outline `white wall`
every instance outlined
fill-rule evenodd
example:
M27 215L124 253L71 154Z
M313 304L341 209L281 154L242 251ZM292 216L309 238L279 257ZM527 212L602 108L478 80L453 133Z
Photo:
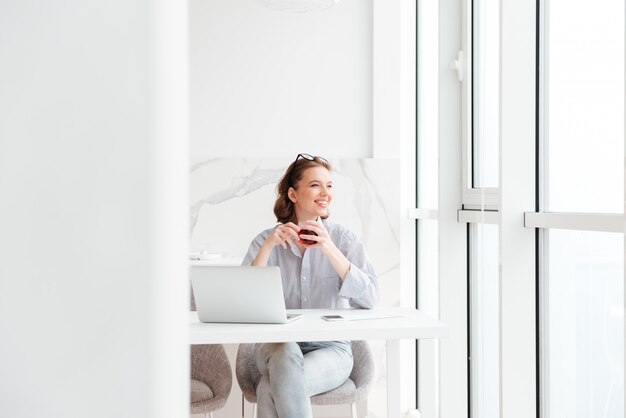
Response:
M400 175L387 175L381 180L400 186L402 199L399 211L388 215L400 218L401 278L393 282L394 295L404 295L401 303L412 307L415 291L415 220L406 217L415 200L415 61L415 6L412 0L342 0L329 10L301 14L272 11L263 7L260 0L190 0L190 156L193 166L224 163L217 158L236 159L294 158L299 152L307 152L331 159L350 158L390 158L399 161ZM401 349L407 361L401 384L403 410L415 406L414 366L414 341L408 341ZM372 417L384 415L385 398L379 394L370 396L368 414ZM206 186L195 184L196 189L206 195L225 179L215 181L208 177ZM216 242L222 242L221 236L213 230ZM236 409L229 409L223 416L236 413ZM211 251L224 252L223 248L212 247ZM336 409L328 414L341 414L342 409ZM241 177L230 182L235 188ZM251 238L247 235L239 237L246 242Z
M182 2L163 0L88 2L69 0L62 2L30 1L0 2L0 270L0 417L183 417L188 411L187 285L186 281L188 160L186 122L186 5Z
M279 12L268 9L255 0L190 0L190 127L192 160L196 161L214 157L286 157L307 152L334 158L372 157L372 0L343 0L329 10L306 13Z

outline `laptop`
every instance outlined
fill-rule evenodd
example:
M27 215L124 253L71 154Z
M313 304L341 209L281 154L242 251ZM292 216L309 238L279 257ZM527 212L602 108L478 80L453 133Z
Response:
M269 323L284 324L300 318L302 314L293 314L287 315L284 300L281 275L279 267L223 266L192 266L190 276L199 320L203 322L220 323Z

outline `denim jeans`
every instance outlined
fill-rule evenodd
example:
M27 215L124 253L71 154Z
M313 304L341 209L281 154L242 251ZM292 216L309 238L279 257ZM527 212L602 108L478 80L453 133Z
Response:
M260 343L256 345L255 356L256 364L263 377L256 388L258 418L312 418L310 396L329 391L343 384L351 374L353 362L350 341L327 341L326 342L286 343Z

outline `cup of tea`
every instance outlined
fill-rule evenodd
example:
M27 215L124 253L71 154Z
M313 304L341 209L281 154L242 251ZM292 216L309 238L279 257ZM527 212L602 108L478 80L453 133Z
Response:
M315 232L311 230L302 227L298 233L298 236L303 235L312 235L316 236L319 235ZM304 244L309 245L316 244L317 242L312 240L300 238L300 242Z

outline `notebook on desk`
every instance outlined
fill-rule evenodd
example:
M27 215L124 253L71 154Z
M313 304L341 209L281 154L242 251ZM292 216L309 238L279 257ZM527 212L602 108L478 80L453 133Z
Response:
M203 322L222 323L271 323L282 324L301 318L301 314L287 315L283 293L281 274L278 267L257 267L243 266L239 267L209 266L192 266L190 276L199 320Z

